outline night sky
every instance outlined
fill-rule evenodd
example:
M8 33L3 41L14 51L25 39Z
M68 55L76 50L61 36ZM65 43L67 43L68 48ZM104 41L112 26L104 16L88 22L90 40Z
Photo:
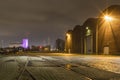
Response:
M69 29L73 29L74 26L78 24L81 25L82 25L84 21L88 18L93 17L97 17L98 14L99 16L100 11L106 8L107 6L115 4L120 4L120 0L0 0L0 46L6 46L10 43L17 42L21 42L22 40L22 38L28 37L30 45L40 45L47 44L49 39L50 45L51 43L53 47L55 42L56 38L60 38L64 39L65 35L65 31L66 31Z

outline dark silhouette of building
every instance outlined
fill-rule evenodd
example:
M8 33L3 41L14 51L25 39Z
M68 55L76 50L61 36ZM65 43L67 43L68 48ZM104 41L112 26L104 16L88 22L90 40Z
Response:
M72 53L83 53L81 54L86 53L95 53L96 51L96 43L95 45L96 41L96 30L97 18L90 18L86 20L82 26L78 25L75 26L73 30L68 30L66 34L67 34L66 37L66 47L67 53L69 49L70 49ZM70 39L68 39L68 38L70 34Z
M83 40L84 38L83 43L83 48L84 46L83 50L84 48L83 52L86 53L91 54L92 53L96 53L96 32L97 20L99 19L95 18L90 18L86 20L83 25L83 37L84 35Z
M56 42L56 49L61 52L63 52L65 48L65 41L61 39L57 39Z
M72 42L72 49L73 47L72 52L75 53L83 53L83 26L77 25L76 25L73 30L72 36L73 34L72 39L73 37Z
M84 22L82 26L78 25L75 26L73 30L69 30L67 31L66 42L66 51L68 52L70 49L70 52L79 53L90 54L94 53L95 54L120 54L120 44L119 46L120 42L120 5L113 5L109 7L104 10L103 11L98 17L99 18L89 18ZM71 35L68 35L69 34Z

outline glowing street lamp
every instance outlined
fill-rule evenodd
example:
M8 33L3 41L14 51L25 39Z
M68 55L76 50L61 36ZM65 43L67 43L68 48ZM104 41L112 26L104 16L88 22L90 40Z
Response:
M71 53L71 34L70 33L66 33L67 40L66 38L67 44L68 52Z
M66 35L69 40L71 37L71 36L68 32Z
M103 16L102 21L104 19L107 23L108 21L109 26L112 27L111 22L112 20L113 22L113 17L109 15L104 15L104 18ZM98 28L99 24L97 24L96 31L96 55L98 52ZM99 23L99 19L98 21L97 23ZM100 19L102 18L98 18Z
M104 16L104 20L108 22L109 27L112 27L111 22L113 20L113 17L112 16L106 15ZM104 54L109 54L109 41L107 42L106 47L104 47ZM109 36L108 36L109 37ZM109 39L108 39L109 40Z
M113 20L113 18L111 16L107 15L104 16L105 21L109 21L109 22Z

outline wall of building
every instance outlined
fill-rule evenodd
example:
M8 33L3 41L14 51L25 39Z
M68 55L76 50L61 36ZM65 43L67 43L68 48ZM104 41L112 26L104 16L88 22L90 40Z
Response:
M65 43L65 41L61 39L57 39L56 42L56 47L57 51L62 52L64 51Z
M97 18L90 18L86 20L83 25L84 41L83 44L84 42L84 53L89 54L96 53L96 32L97 22Z
M120 44L119 46L120 42L120 6L118 5L114 5L109 7L102 12L104 13L100 15L100 18L106 16L104 15L108 15L113 18L112 19L111 21L106 21L105 19L101 19L99 22L99 52L102 53L104 52L104 47L107 47L105 46L109 47L109 54L120 54Z
M73 45L72 49L73 47L73 52L76 53L83 53L83 34L81 33L83 33L82 29L83 27L79 25L76 25L73 30L73 43L72 41Z

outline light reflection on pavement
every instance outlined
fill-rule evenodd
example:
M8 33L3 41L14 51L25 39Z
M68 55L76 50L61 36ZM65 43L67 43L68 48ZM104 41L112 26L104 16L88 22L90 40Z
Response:
M1 57L0 60L0 80L17 80L19 79L17 78L22 70L23 70L23 72L20 79L19 80L24 80L22 79L29 80L93 80L120 80L120 57L101 56L93 56L89 55L85 56L83 55L79 55L73 56L69 54L68 56L67 53L64 57L64 55L60 56L54 56L56 55L50 56L39 55L35 56L13 56ZM24 69L25 63L26 65L26 67ZM29 63L26 64L26 62L27 62Z

